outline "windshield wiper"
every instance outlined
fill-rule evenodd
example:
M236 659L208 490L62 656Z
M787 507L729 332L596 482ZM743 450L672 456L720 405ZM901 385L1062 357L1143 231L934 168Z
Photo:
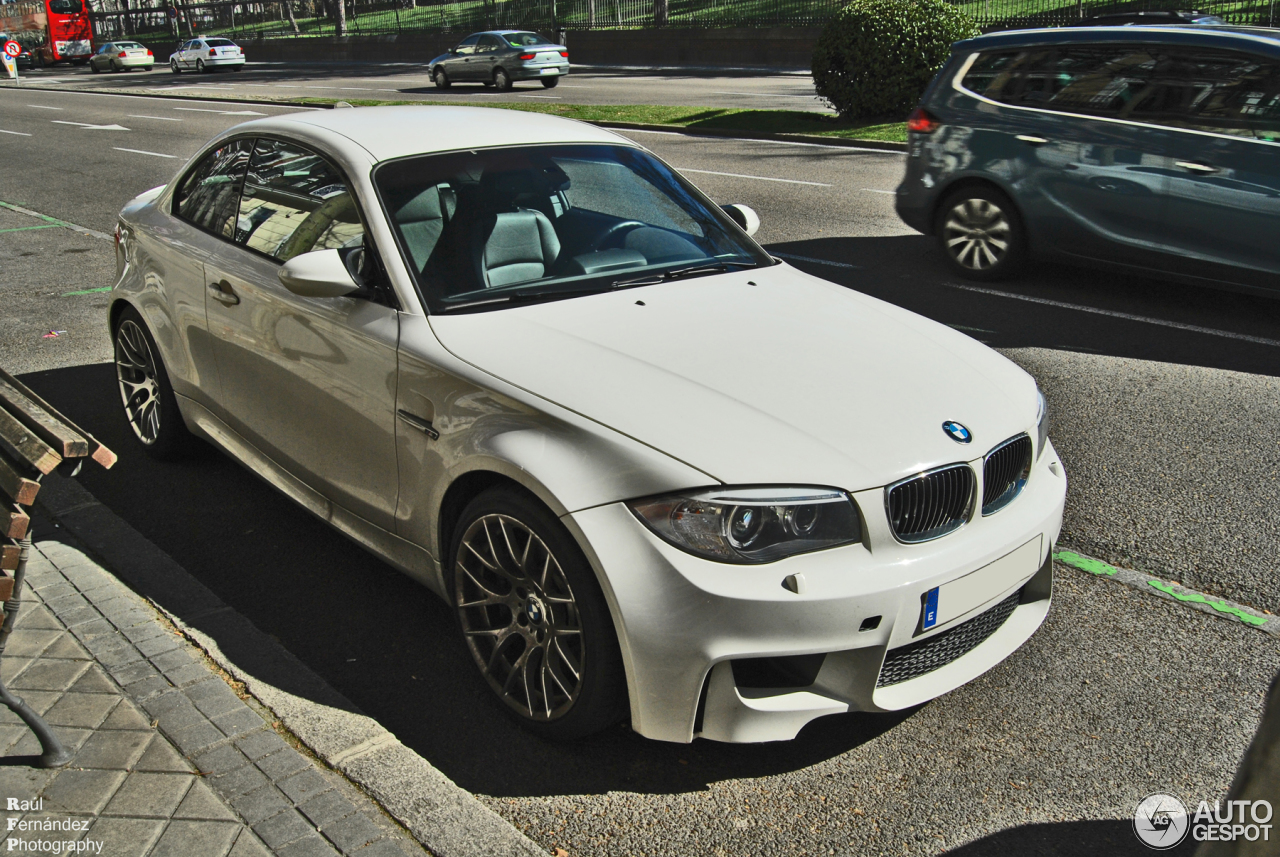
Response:
M608 288L596 287L552 290L518 291L478 298L474 300L448 304L444 311L449 312L493 304L505 304L510 305L529 304L585 295L607 292Z
M614 281L611 287L615 289L645 285L651 285L678 279L709 274L728 272L740 268L746 268L757 267L753 264L729 262L698 263L699 264L625 280Z

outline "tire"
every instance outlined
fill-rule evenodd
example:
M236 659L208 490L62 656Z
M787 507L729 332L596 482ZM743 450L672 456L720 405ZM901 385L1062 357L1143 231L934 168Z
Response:
M542 86L547 89L553 89L559 84L559 75L541 79Z
M234 72L242 72L244 69L244 63L232 66L231 69Z
M123 69L118 66L113 60L110 65L113 73L120 73Z
M178 408L171 384L155 343L140 314L131 305L122 312L113 334L113 348L119 389L126 419L135 437L152 457L165 462L185 457L191 450L195 439L187 429Z
M497 90L503 92L511 91L513 87L513 82L507 72L503 68L499 68L494 71L493 80L494 85Z
M176 75L181 75L181 70L176 60L170 60L170 66L171 72Z
M1016 208L1007 196L992 187L977 185L948 194L939 208L935 229L942 250L955 271L969 280L995 281L1012 275L1024 260L1026 249L1025 230Z
M435 87L441 90L450 89L451 83L444 69L441 67L436 69L433 74L433 79Z
M100 73L100 70L95 63L90 62L89 66L91 73L96 74Z
M541 503L507 487L483 492L464 508L452 539L450 581L452 601L467 648L487 684L523 728L550 740L573 740L598 732L620 719L626 710L625 675L610 613L590 565L564 526Z
M148 66L144 67L141 69L144 73L147 72L151 72L154 68L153 64L152 66Z
M196 71L198 74L202 74L206 73L207 69L202 59L197 59L196 67Z

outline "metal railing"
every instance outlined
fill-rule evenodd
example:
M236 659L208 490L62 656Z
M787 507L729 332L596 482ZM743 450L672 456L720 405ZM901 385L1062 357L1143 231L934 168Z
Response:
M232 0L176 4L174 17L160 0L135 1L129 13L118 8L92 12L96 38L103 40L127 36L171 41L196 35L223 35L238 39L337 36L337 3L344 2L346 35L356 36L464 33L497 28L521 28L549 33L557 30L746 27L821 27L847 0L445 0L271 0L249 3ZM1230 23L1269 26L1275 24L1276 0L1219 0L1190 4L1167 0L951 0L986 30L1061 25L1090 15L1131 10L1156 11L1196 6L1200 11L1217 14ZM122 0L102 0L103 4L118 5Z

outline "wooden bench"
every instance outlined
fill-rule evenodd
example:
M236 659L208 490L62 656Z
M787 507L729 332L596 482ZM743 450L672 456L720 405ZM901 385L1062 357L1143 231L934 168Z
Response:
M30 516L27 510L35 500L42 477L55 472L73 477L87 458L106 468L113 466L116 460L114 453L65 417L16 379L0 369L0 600L3 604L3 622L0 626L0 655L4 651L19 610L27 560L31 547ZM57 767L67 764L71 757L42 718L21 699L11 694L0 679L0 702L16 713L40 739L42 754L31 762L42 767Z

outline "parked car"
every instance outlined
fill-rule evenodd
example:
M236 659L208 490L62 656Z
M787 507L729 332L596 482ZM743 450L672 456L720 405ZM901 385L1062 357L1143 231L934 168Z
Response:
M1178 24L1207 25L1222 25L1226 23L1223 19L1215 15L1196 11L1131 11L1098 15L1083 18L1068 25L1073 27L1088 26L1117 26Z
M19 54L15 58L15 65L17 69L31 69L35 67L35 60L31 51L24 45Z
M245 63L245 56L242 49L231 40L218 37L201 37L184 42L170 57L169 63L172 73L179 74L186 69L202 73L220 68L228 68L233 71L242 71Z
M538 79L545 88L554 88L562 76L569 73L568 51L566 47L552 43L535 32L503 30L471 34L448 52L431 60L429 64L435 84L439 89L446 89L456 82L478 82L508 92L517 81Z
M958 43L908 122L909 158L896 199L899 216L913 228L935 235L958 274L979 280L1010 275L1027 254L1123 267L1142 274L1265 293L1280 290L1280 256L1273 243L1280 228L1280 35L1271 30L1218 27L1122 27L1043 30L993 34Z
M993 667L1026 641L1046 617L1067 482L1048 436L1046 406L1031 376L988 347L933 321L801 272L766 254L739 225L758 222L747 208L719 209L669 165L624 136L563 118L480 108L403 106L315 111L260 119L221 132L165 186L143 194L121 211L109 322L124 414L141 445L159 457L175 456L193 433L213 442L312 511L448 601L479 672L505 706L529 729L558 739L599 731L629 710L633 729L657 740L781 741L825 713L906 709L951 690Z
M150 72L154 66L154 56L152 51L140 43L132 41L119 41L102 45L89 60L90 70L94 73L110 70L114 72L127 71L137 68Z

